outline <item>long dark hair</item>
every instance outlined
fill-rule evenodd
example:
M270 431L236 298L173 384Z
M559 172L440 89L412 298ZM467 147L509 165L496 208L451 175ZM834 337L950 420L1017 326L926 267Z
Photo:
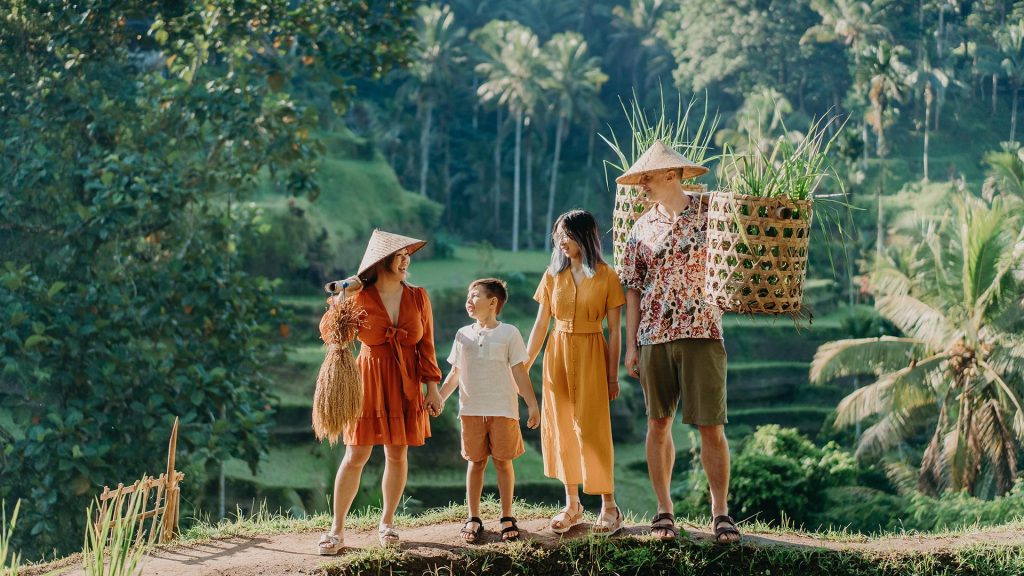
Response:
M590 212L584 210L576 209L560 215L555 222L552 230L553 248L548 273L554 276L561 272L570 266L570 260L560 249L556 238L557 232L560 228L564 228L565 233L579 245L581 252L584 272L587 277L593 277L599 264L604 262L601 250L601 243L596 220Z
M389 255L374 265L372 266L361 275L359 277L363 289L368 288L373 286L378 280L378 267L383 266L389 269L398 253L396 252Z

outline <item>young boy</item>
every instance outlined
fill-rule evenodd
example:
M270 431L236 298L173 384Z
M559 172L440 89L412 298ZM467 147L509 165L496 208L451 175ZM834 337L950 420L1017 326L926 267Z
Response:
M487 457L492 458L496 472L502 509L501 534L503 542L519 539L519 530L512 512L514 481L513 460L525 452L520 428L517 393L524 398L528 409L528 427L534 430L539 424L539 407L525 364L529 356L518 328L498 321L496 317L507 300L507 290L504 282L492 277L471 282L467 293L466 311L476 322L459 330L448 359L453 368L447 377L440 392L442 405L459 386L460 417L462 425L462 455L468 461L467 480L468 519L460 533L466 542L476 542L483 530L483 522L478 518Z

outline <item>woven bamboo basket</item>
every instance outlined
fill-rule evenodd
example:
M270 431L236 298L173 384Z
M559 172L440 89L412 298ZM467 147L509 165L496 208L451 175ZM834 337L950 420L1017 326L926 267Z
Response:
M621 269L624 251L631 230L636 221L652 207L653 203L646 199L645 193L637 186L617 186L613 216L612 234L613 238L613 260L616 271L621 274ZM704 194L708 191L705 184L684 184L680 188L689 193Z
M706 297L723 311L750 314L799 315L807 266L808 246L812 216L812 202L808 200L796 201L785 198L762 198L725 191L712 192L708 211Z

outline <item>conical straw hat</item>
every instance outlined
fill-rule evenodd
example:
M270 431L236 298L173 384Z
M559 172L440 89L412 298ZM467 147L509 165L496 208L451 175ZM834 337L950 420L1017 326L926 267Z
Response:
M615 180L620 185L632 186L639 185L644 174L670 169L682 169L682 179L690 179L707 173L708 169L691 161L661 141L656 142L624 173Z
M390 255L407 248L410 255L417 251L425 245L426 241L374 229L361 262L357 274L359 276Z

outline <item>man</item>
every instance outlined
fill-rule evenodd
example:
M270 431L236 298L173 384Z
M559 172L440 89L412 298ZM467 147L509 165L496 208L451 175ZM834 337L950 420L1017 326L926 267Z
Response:
M682 422L698 427L701 439L701 460L710 485L712 508L712 531L717 542L732 543L741 538L736 524L728 514L729 450L723 427L726 422L726 361L720 310L706 302L703 293L705 272L707 213L698 198L685 194L680 181L707 173L707 169L692 162L663 143L657 141L631 168L616 180L618 184L640 187L654 205L634 224L626 244L620 278L627 289L626 366L629 374L640 379L648 415L646 447L649 473L659 507L651 527L651 535L668 541L677 536L670 491L675 452L671 428L677 405L682 402Z

